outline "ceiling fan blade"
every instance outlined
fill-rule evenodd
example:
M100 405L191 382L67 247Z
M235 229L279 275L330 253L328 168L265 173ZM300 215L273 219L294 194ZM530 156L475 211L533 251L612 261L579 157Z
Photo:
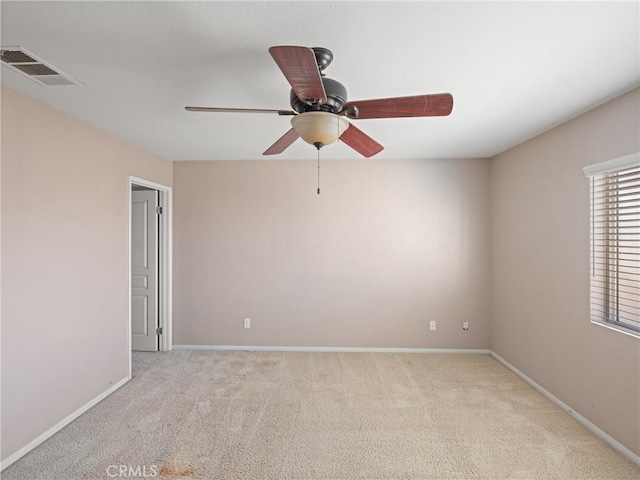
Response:
M382 151L385 148L356 127L351 122L350 126L343 132L339 139L365 157L368 158Z
M275 113L282 116L287 115L296 115L296 112L287 110L261 109L230 108L204 107L198 107L186 106L185 110L193 112L221 112L244 113Z
M296 95L302 102L308 103L318 99L321 103L325 103L327 99L326 94L314 52L311 48L296 46L275 46L268 49L271 55L285 76Z
M292 128L287 132L271 146L262 154L265 155L273 155L282 153L285 149L289 147L293 142L299 138L299 134Z
M366 119L373 118L421 117L432 116L446 116L451 113L453 106L453 98L451 94L447 93L437 94L390 98L382 99L375 99L349 102L344 105L343 110L348 118ZM355 113L357 110L357 117Z

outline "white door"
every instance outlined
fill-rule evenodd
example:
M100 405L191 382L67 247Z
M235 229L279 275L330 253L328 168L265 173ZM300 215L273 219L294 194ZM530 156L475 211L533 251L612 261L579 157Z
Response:
M132 350L158 351L158 211L158 192L153 190L132 190L131 219L132 223L131 228L131 312Z

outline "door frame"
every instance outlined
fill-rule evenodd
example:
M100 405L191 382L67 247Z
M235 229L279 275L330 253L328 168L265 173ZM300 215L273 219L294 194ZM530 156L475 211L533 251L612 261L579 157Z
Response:
M128 209L128 268L127 272L128 278L128 314L127 337L129 357L129 368L131 374L131 349L132 345L131 336L132 327L131 322L131 280L132 254L131 242L132 196L131 192L134 185L150 188L159 192L158 199L162 212L159 218L158 282L158 326L163 329L158 344L159 351L171 351L172 347L172 188L168 186L149 181L135 176L129 176L127 181Z

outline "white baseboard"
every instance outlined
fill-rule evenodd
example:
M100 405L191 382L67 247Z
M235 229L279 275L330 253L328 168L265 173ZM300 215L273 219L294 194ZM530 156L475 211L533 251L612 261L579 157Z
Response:
M640 457L591 422L544 388L493 351L491 351L491 356L508 368L556 405L567 413L617 451L640 467Z
M333 347L325 346L321 347L307 346L300 347L296 346L242 346L220 345L173 345L173 350L209 350L232 351L267 351L290 352L321 352L344 353L425 353L433 354L435 353L458 354L489 354L492 352L487 349L456 349L434 348L393 348L371 347Z
M70 423L105 398L132 379L130 375L113 385L107 390L91 400L77 410L72 413L42 434L0 463L0 472L19 459Z

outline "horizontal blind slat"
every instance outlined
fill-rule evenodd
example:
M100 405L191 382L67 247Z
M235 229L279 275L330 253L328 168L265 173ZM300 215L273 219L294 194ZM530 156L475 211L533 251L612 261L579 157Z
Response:
M633 306L636 302L640 302L640 294L638 294L633 291L633 287L625 286L619 286L618 290L620 297L624 299L629 302ZM603 297L608 294L609 289L604 285L593 284L591 290L592 293L600 298L599 296Z
M637 315L621 313L620 315L616 315L615 313L607 312L605 307L599 304L593 303L590 305L592 314L596 314L604 318L615 318L632 323L636 323L640 322L640 315L636 314Z

